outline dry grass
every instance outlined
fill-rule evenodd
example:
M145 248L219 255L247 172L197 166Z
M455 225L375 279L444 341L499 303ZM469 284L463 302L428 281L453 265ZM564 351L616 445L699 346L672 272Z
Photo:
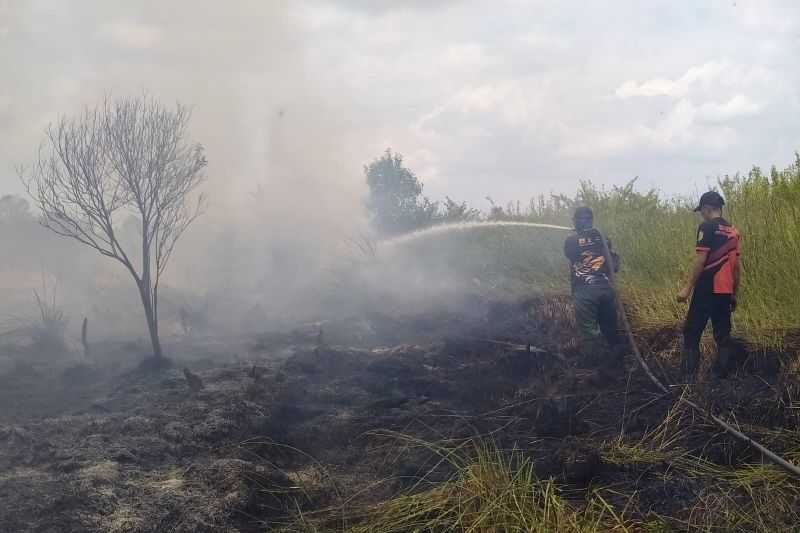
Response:
M402 446L423 446L439 456L440 462L449 466L453 473L445 482L431 484L424 475L413 488L388 501L367 507L347 506L303 517L284 531L338 531L343 533L468 532L476 533L549 532L584 533L637 531L635 522L625 518L625 510L614 509L598 488L584 494L564 494L552 479L541 479L536 476L531 460L519 451L504 452L491 443L473 442L447 447L418 441L410 437L396 436L403 440Z
M660 517L664 522L682 530L709 532L756 532L760 533L795 532L800 520L800 484L783 470L773 464L742 464L734 466L719 465L689 451L685 444L690 431L698 431L697 421L691 423L677 407L670 411L661 425L635 442L628 442L621 438L605 444L601 454L605 462L620 465L631 465L663 477L664 483L694 479L702 489L696 497L695 503L678 516ZM792 459L800 458L800 448L785 454ZM784 443L791 443L792 439L783 433Z

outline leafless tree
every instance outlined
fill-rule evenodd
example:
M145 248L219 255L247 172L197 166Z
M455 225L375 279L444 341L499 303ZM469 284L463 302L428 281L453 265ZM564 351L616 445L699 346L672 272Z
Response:
M63 117L48 128L35 163L28 171L21 169L20 175L30 195L42 212L42 224L59 235L74 239L121 263L135 280L142 302L155 358L163 358L158 329L158 294L160 281L177 242L183 233L202 211L203 195L191 202L192 193L203 180L203 170L207 163L202 146L185 140L191 113L187 107L177 104L175 108L167 108L150 96L113 100L107 97L99 106L87 109L77 118ZM140 233L139 249L126 249L118 233L118 225L123 218L135 217Z

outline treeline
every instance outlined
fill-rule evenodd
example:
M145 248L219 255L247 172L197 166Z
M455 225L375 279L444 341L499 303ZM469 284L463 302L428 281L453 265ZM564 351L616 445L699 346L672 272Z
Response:
M365 168L370 189L369 212L377 228L387 234L417 230L437 223L482 220L501 220L539 222L569 225L575 205L587 205L593 208L597 225L611 238L623 259L622 281L627 305L640 327L657 327L681 324L686 306L677 303L675 296L687 274L699 218L692 211L697 198L665 196L656 190L637 191L634 180L623 186L605 188L583 181L574 196L554 195L537 197L527 202L500 206L492 203L488 213L448 199L440 204L422 196L423 185L412 172L404 167L402 156L388 152ZM754 166L749 172L720 178L716 187L726 198L725 216L737 226L742 235L743 283L739 309L735 315L736 327L752 341L767 347L785 347L786 341L800 331L800 233L800 155L796 154L793 163L784 168L773 166L768 172ZM404 187L392 186L398 176L403 176Z

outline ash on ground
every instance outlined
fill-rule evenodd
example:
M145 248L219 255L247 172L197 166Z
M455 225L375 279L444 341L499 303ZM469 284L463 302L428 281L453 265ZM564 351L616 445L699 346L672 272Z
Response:
M669 465L634 466L614 463L601 453L606 444L622 437L633 442L660 426L674 404L657 392L631 359L626 367L608 373L601 352L587 355L578 350L568 301L561 298L539 298L518 302L474 301L467 312L442 311L413 316L372 316L304 325L291 332L266 334L256 339L205 340L189 338L170 346L174 367L154 372L119 363L136 350L117 346L96 347L96 353L116 354L94 364L55 370L20 364L0 376L0 532L235 532L266 531L292 520L294 514L348 504L361 505L382 501L414 486L422 478L434 483L450 474L428 449L405 445L398 434L428 442L457 442L474 438L491 439L500 449L518 449L535 459L537 472L579 492L595 482L637 491L632 514L682 515L702 488L690 480L659 476ZM797 425L792 409L782 409L771 386L777 378L773 368L750 368L724 382L705 381L694 391L716 410L735 409L739 423L774 427ZM699 430L685 433L683 445L716 463L729 464L758 460L751 451L722 436ZM649 353L674 351L677 331L658 331L643 337ZM661 357L653 364L665 380L677 380L675 358ZM192 386L187 374L202 382Z

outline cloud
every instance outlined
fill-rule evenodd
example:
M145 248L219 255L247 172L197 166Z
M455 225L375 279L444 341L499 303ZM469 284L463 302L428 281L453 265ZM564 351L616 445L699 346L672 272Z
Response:
M673 98L681 98L687 95L694 84L708 84L718 79L728 66L725 62L710 62L690 68L682 76L676 79L662 78L656 78L641 83L631 80L625 82L614 92L618 98L624 99L636 97L644 97L665 96Z
M571 44L571 40L568 36L551 31L543 30L538 30L525 33L518 38L518 42L528 48L534 50L563 51L568 50Z
M163 40L163 32L158 28L154 26L127 21L115 22L104 26L101 33L117 45L125 48L145 50L156 47Z
M797 31L798 25L798 4L793 0L773 0L769 2L739 2L734 14L735 18L746 28L750 28L765 34L789 34Z
M224 5L208 0L62 3L11 1L13 12L6 37L0 37L0 60L5 72L15 73L0 86L0 100L8 102L0 126L0 161L25 162L37 145L44 125L59 113L71 113L109 90L121 93L150 89L166 101L180 100L195 105L193 133L208 146L216 197L234 188L240 193L259 176L292 176L291 196L315 189L299 175L326 175L326 187L348 191L324 202L325 208L338 214L360 208L353 196L364 186L360 168L388 146L404 154L434 199L450 195L479 203L489 193L499 201L524 199L544 191L571 192L583 176L611 184L621 177L654 173L670 191L682 192L700 177L784 161L799 146L800 124L784 117L800 114L800 69L795 61L796 33L788 30L800 20L800 6L790 0L766 0L746 9L715 1L700 9L688 0L650 4L623 0L612 5L563 2L557 10L545 1L497 0L490 9L476 0L423 1L311 0L302 3L241 0ZM17 187L13 174L0 169L6 189ZM272 167L277 149L287 161L277 173Z
M466 88L455 95L448 104L449 108L466 115L483 114L492 114L509 124L520 124L528 119L532 111L531 106L532 100L521 82L514 80L500 80L493 83Z
M680 157L712 157L724 152L738 142L739 136L736 130L721 123L730 119L755 112L759 107L742 97L735 97L724 103L710 102L698 107L688 99L684 98L675 103L671 110L652 125L638 124L628 128L608 128L575 137L564 144L560 151L561 156L595 159L606 157L617 157L630 153L668 154Z
M723 103L715 102L707 102L701 105L698 110L698 119L710 122L724 122L740 117L751 116L757 113L762 109L762 105L752 101L746 96L742 94L738 94Z
M463 43L449 46L441 53L440 60L443 67L449 69L463 71L479 71L487 68L497 63L497 59L489 55L481 44L477 43Z
M401 1L389 0L336 0L331 2L334 5L358 11L362 11L371 14L383 14L394 11L409 10L427 11L440 9L463 2L465 0L405 0Z

